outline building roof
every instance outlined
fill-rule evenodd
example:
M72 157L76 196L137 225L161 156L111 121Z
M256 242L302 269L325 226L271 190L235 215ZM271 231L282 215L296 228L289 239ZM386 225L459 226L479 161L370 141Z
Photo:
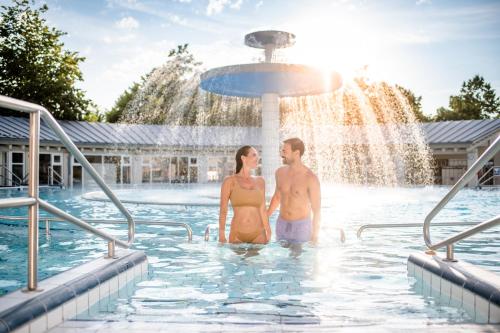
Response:
M252 145L260 145L260 128L254 127L229 127L213 126L209 127L197 126L178 126L94 123L79 121L58 121L62 128L77 145L94 146L114 146L121 145L142 147L149 146L222 147L235 147L247 144ZM427 144L471 144L483 140L500 131L500 119L484 120L451 121L427 123L421 124ZM0 116L0 142L11 141L27 142L29 135L29 118ZM40 142L57 144L59 140L43 121L41 121Z
M434 122L421 124L427 143L432 144L455 144L474 143L480 141L500 131L500 119L490 119L486 120L470 120L454 121Z
M260 144L260 128L226 127L217 126L205 127L123 124L100 123L79 121L58 121L61 126L75 144L90 146L114 146L118 145L137 146L208 146L212 147L217 146L223 147L228 146L240 146L244 144L255 145ZM15 141L26 142L29 137L29 118L0 116L0 141ZM59 140L49 127L41 120L40 139L42 143L58 143Z

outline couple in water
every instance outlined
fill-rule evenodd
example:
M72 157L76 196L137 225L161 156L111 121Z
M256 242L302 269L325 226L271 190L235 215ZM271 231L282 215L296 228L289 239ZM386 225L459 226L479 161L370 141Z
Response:
M269 218L280 205L280 213L276 223L276 240L290 244L309 242L317 243L320 221L320 210L321 202L319 181L316 175L302 163L301 159L305 149L303 142L297 138L292 138L284 141L281 151L281 156L285 165L276 171L276 189L268 207L266 207L265 192L265 180L261 177L253 177L250 170L257 169L259 157L257 150L250 146L241 147L236 154L236 173L225 178L221 188L219 226L219 242L264 244L269 242L272 234L269 222ZM234 213L230 228L229 239L226 239L225 228L229 202L230 202Z

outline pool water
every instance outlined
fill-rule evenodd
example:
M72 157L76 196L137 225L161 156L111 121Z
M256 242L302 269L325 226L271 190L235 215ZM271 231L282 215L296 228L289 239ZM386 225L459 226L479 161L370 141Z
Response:
M184 323L216 323L257 324L265 323L316 324L327 327L380 325L396 328L474 322L464 310L439 304L439 300L422 296L415 280L406 274L406 260L411 253L425 250L421 228L387 229L372 229L364 231L362 239L355 238L359 226L370 223L389 223L422 222L425 216L449 189L444 187L382 188L323 186L322 223L319 246L306 245L301 249L283 247L275 242L263 247L219 245L215 240L204 242L203 235L206 225L218 221L218 206L210 206L219 189L215 186L192 187L176 186L161 192L156 187L157 205L126 204L134 216L189 223L193 230L193 241L188 243L184 229L137 225L135 249L146 251L150 268L149 279L139 283L129 297L117 299L112 311L92 313L91 317L95 319ZM104 254L106 250L106 243L75 228L55 223L49 238L41 229L39 277L44 278ZM24 286L26 277L26 228L4 221L0 228L0 290L4 293ZM437 217L435 222L466 221L482 221L495 215L498 210L500 191L466 189L461 191ZM500 239L497 227L456 244L456 258L499 273ZM108 202L83 199L81 191L49 190L41 192L45 199L84 218L120 218L120 213ZM165 206L173 192L195 197L204 192L200 202L204 206L184 205ZM431 227L432 240L437 241L467 227ZM152 191L145 189L118 190L118 197L140 197ZM97 225L125 239L127 234L126 226ZM344 228L347 240L342 244L335 226ZM9 209L0 214L27 214L25 209ZM2 196L18 196L26 193L3 190ZM274 231L275 216L271 222Z

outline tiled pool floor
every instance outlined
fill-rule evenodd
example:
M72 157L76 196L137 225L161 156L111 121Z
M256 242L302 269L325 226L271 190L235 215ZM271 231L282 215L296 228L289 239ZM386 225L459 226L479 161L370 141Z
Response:
M170 332L205 332L209 333L216 332L297 332L355 332L366 333L368 329L371 332L434 332L438 333L449 332L467 333L472 332L497 332L500 327L489 325L462 324L458 325L441 325L419 326L410 328L402 326L400 327L361 326L321 325L251 325L247 324L243 325L225 324L184 324L166 323L134 322L120 321L116 322L102 321L68 321L47 332L50 333L98 333L102 332L113 333L145 333L153 332L157 333Z

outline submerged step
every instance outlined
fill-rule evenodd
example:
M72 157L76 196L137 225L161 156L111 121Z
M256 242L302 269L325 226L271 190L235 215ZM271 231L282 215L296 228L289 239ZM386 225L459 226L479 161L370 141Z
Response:
M3 296L0 306L0 333L15 332L43 332L56 326L64 321L69 320L89 312L89 309L104 300L110 298L131 283L147 275L147 258L143 251L122 250L117 253L118 259L108 259L100 258L42 281L38 284L40 290L26 293L19 290Z
M481 323L500 324L500 276L494 273L462 261L448 261L435 255L430 255L422 253L419 253L410 255L407 265L408 275L416 278L422 288L421 292L426 296L433 296L439 299L440 304L449 305L463 308L476 322Z

